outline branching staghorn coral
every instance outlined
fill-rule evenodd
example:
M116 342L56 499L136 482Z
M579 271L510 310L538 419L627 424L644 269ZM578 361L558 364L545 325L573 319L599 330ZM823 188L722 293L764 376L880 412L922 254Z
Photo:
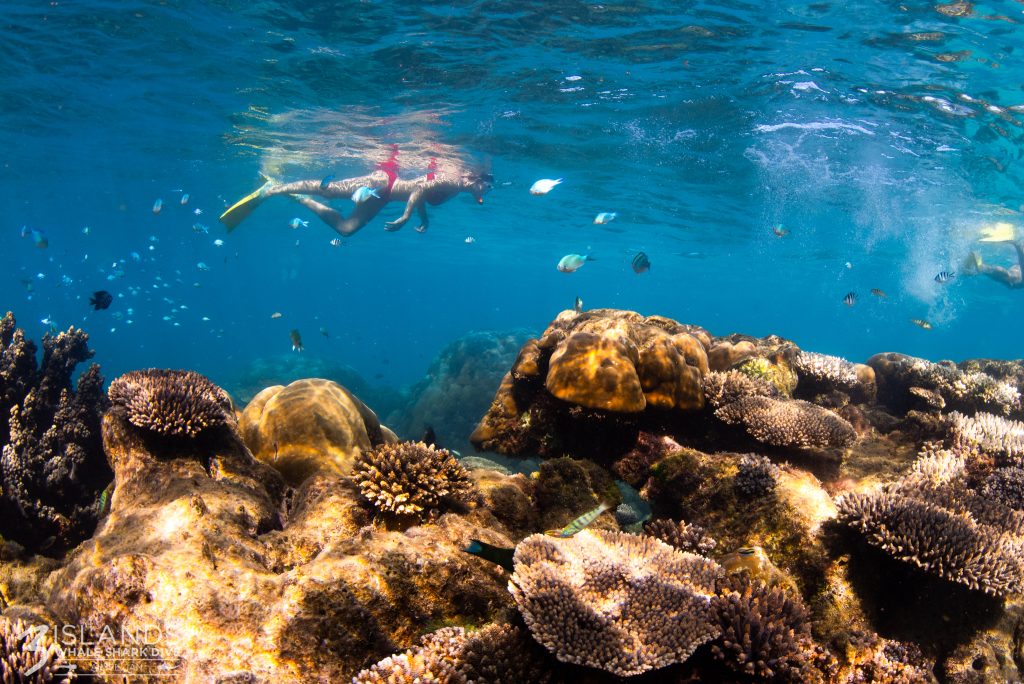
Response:
M816 655L814 642L811 636L810 616L799 595L777 586L773 587L744 573L728 575L722 582L714 602L715 613L723 634L713 642L713 652L717 658L739 673L768 681L787 682L807 682L822 681L822 675L813 665Z
M975 449L1003 461L1024 466L1024 423L987 413L979 413L970 417L954 410L946 418L952 442L958 448L971 450Z
M844 447L854 443L857 434L848 422L831 412L808 402L799 400L784 400L761 396L744 397L715 411L715 415L726 424L743 426L748 435L760 442L773 446L811 448Z
M702 527L682 521L678 522L665 518L650 521L644 525L644 532L681 551L701 555L709 555L717 545L717 541L710 537Z
M711 560L677 550L652 537L597 530L586 530L568 539L533 534L518 544L514 558L515 567L509 588L534 638L561 661L598 668L619 676L631 676L687 660L696 648L719 634L710 600L722 568Z
M831 389L848 392L852 391L858 388L859 383L855 365L843 358L814 352L800 351L795 358L794 367L801 382L806 382Z
M129 422L137 427L167 436L194 438L205 430L222 426L234 422L230 398L225 391L204 376L192 371L150 369L126 373L113 381L107 393L113 404L124 408Z
M703 380L703 388L705 399L710 406L717 409L743 398L755 396L778 397L779 393L775 387L767 382L736 370L730 370L723 372L713 371L708 373Z
M441 505L445 499L456 500L465 498L473 488L468 472L449 451L437 449L422 442L403 442L395 444L383 444L374 449L361 452L354 462L352 476L363 496L379 511L399 515L410 515L422 518L432 509Z
M55 683L72 681L75 677L62 649L52 638L47 631L35 629L21 620L16 620L0 617L0 680L5 684L11 683L32 684Z
M739 493L746 497L753 498L763 497L772 494L778 484L779 468L766 457L758 454L743 454L740 459L738 466L738 471L734 479L734 486Z
M103 452L99 423L105 404L99 367L94 364L79 378L75 391L71 381L76 365L92 357L86 333L72 328L56 335L44 335L42 363L36 368L35 345L24 337L10 312L0 322L0 419L3 447L0 466L0 533L34 550L60 551L79 542L91 533L98 517L94 507L100 493L113 477Z

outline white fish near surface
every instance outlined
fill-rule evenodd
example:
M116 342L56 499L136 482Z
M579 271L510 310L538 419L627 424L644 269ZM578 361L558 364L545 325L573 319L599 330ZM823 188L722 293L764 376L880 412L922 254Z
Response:
M564 273L571 273L576 271L582 267L587 261L591 261L594 259L589 255L570 254L563 257L557 264L557 270Z
M222 247L224 245L224 241L221 239L215 239L213 242L214 246L218 247Z
M329 244L334 247L338 247L342 246L343 242L340 238L333 238L330 242Z
M606 224L612 222L617 217L617 213L611 212L603 212L598 214L595 218L593 222L594 224L599 225Z
M474 237L473 236L469 236L465 238L464 242L467 244L472 244L476 241Z
M289 227L293 229L297 229L301 227L308 227L309 223L308 221L304 221L297 217L292 219L289 223Z
M201 271L209 271L210 269L208 265L207 265L203 262L198 262L196 265L197 269Z
M358 204L367 201L370 197L374 197L380 199L380 197L377 193L376 189L365 186L362 186L353 193L351 197L352 201Z
M198 208L196 208L193 213L197 216L201 215L203 213L202 209Z
M557 179L541 179L535 182L530 188L529 192L533 195L544 195L548 193L557 185L563 182L562 177Z
M189 200L189 195L188 193L184 193L181 198L180 203L183 206L187 204Z

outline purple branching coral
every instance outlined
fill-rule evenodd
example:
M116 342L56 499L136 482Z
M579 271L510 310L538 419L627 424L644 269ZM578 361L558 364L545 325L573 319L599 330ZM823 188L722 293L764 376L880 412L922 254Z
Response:
M714 656L736 671L759 680L782 682L806 682L823 681L822 673L813 665L818 655L811 633L810 616L799 595L750 577L746 572L727 576L722 582L714 602L715 614L723 634L713 642Z
M139 428L165 436L194 438L206 430L234 423L231 400L225 391L204 376L193 371L149 369L127 373L112 381L108 393L112 404L123 408L129 422Z
M43 356L38 369L35 360L36 347L16 325L13 315L8 312L0 322L0 422L4 443L0 464L0 533L34 550L62 551L90 535L97 521L96 503L100 493L113 477L103 452L100 423L105 404L99 367L94 364L80 376L75 390L71 381L76 366L92 357L86 333L72 328L56 335L45 334L42 342Z
M356 675L352 684L469 684L486 682L490 684L544 684L551 679L538 648L520 628L503 624L493 624L475 632L468 632L459 627L442 628L423 637L417 647L386 658Z
M473 488L468 472L450 452L427 445L422 442L404 442L395 444L383 444L374 449L361 452L354 461L352 477L359 487L363 497L382 513L423 518L433 509L441 506L444 502L464 500L470 496Z
M715 415L726 424L742 426L750 437L764 444L781 447L820 448L850 446L856 439L856 432L846 420L827 410L805 401L797 400L784 400L763 396L747 396L715 410Z
M705 558L679 551L650 536L598 530L586 530L568 539L532 534L516 547L510 590L534 638L560 661L598 668L619 676L630 676L686 661L696 648L720 634L711 603L715 584L722 572L720 566Z

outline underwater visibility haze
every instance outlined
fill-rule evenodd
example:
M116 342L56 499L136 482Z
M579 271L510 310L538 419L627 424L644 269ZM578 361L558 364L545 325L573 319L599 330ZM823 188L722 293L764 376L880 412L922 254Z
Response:
M0 680L66 680L69 664L102 681L353 682L746 682L1019 681L1024 662L1024 360L1024 104L1024 4L1019 0L982 2L565 0L157 2L5 2L0 17L0 294L0 424ZM143 633L148 650L124 659L80 649L112 638ZM32 638L62 625L76 637L40 650Z

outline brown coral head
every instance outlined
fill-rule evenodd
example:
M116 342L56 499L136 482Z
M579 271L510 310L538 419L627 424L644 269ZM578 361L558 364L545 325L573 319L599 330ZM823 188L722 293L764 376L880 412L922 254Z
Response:
M192 371L150 369L126 373L112 382L108 391L111 402L125 410L129 422L137 427L167 436L195 437L204 431L229 424L233 421L230 398L226 392L204 376Z
M363 451L355 460L352 475L362 494L378 511L399 515L409 515L422 518L432 509L439 507L446 500L464 500L473 489L468 472L451 453L420 442L402 442L381 445L371 450Z
M575 332L552 355L546 380L546 386L550 393L560 399L585 407L627 413L643 411L647 404L635 366L639 360L635 346L622 336L611 333L601 335L587 332Z
M515 567L509 588L534 638L561 661L603 669L618 676L631 676L687 660L697 647L720 634L711 603L715 583L722 569L707 558L679 551L654 538L599 530L586 530L571 538L562 539L532 534L517 546L514 558Z

